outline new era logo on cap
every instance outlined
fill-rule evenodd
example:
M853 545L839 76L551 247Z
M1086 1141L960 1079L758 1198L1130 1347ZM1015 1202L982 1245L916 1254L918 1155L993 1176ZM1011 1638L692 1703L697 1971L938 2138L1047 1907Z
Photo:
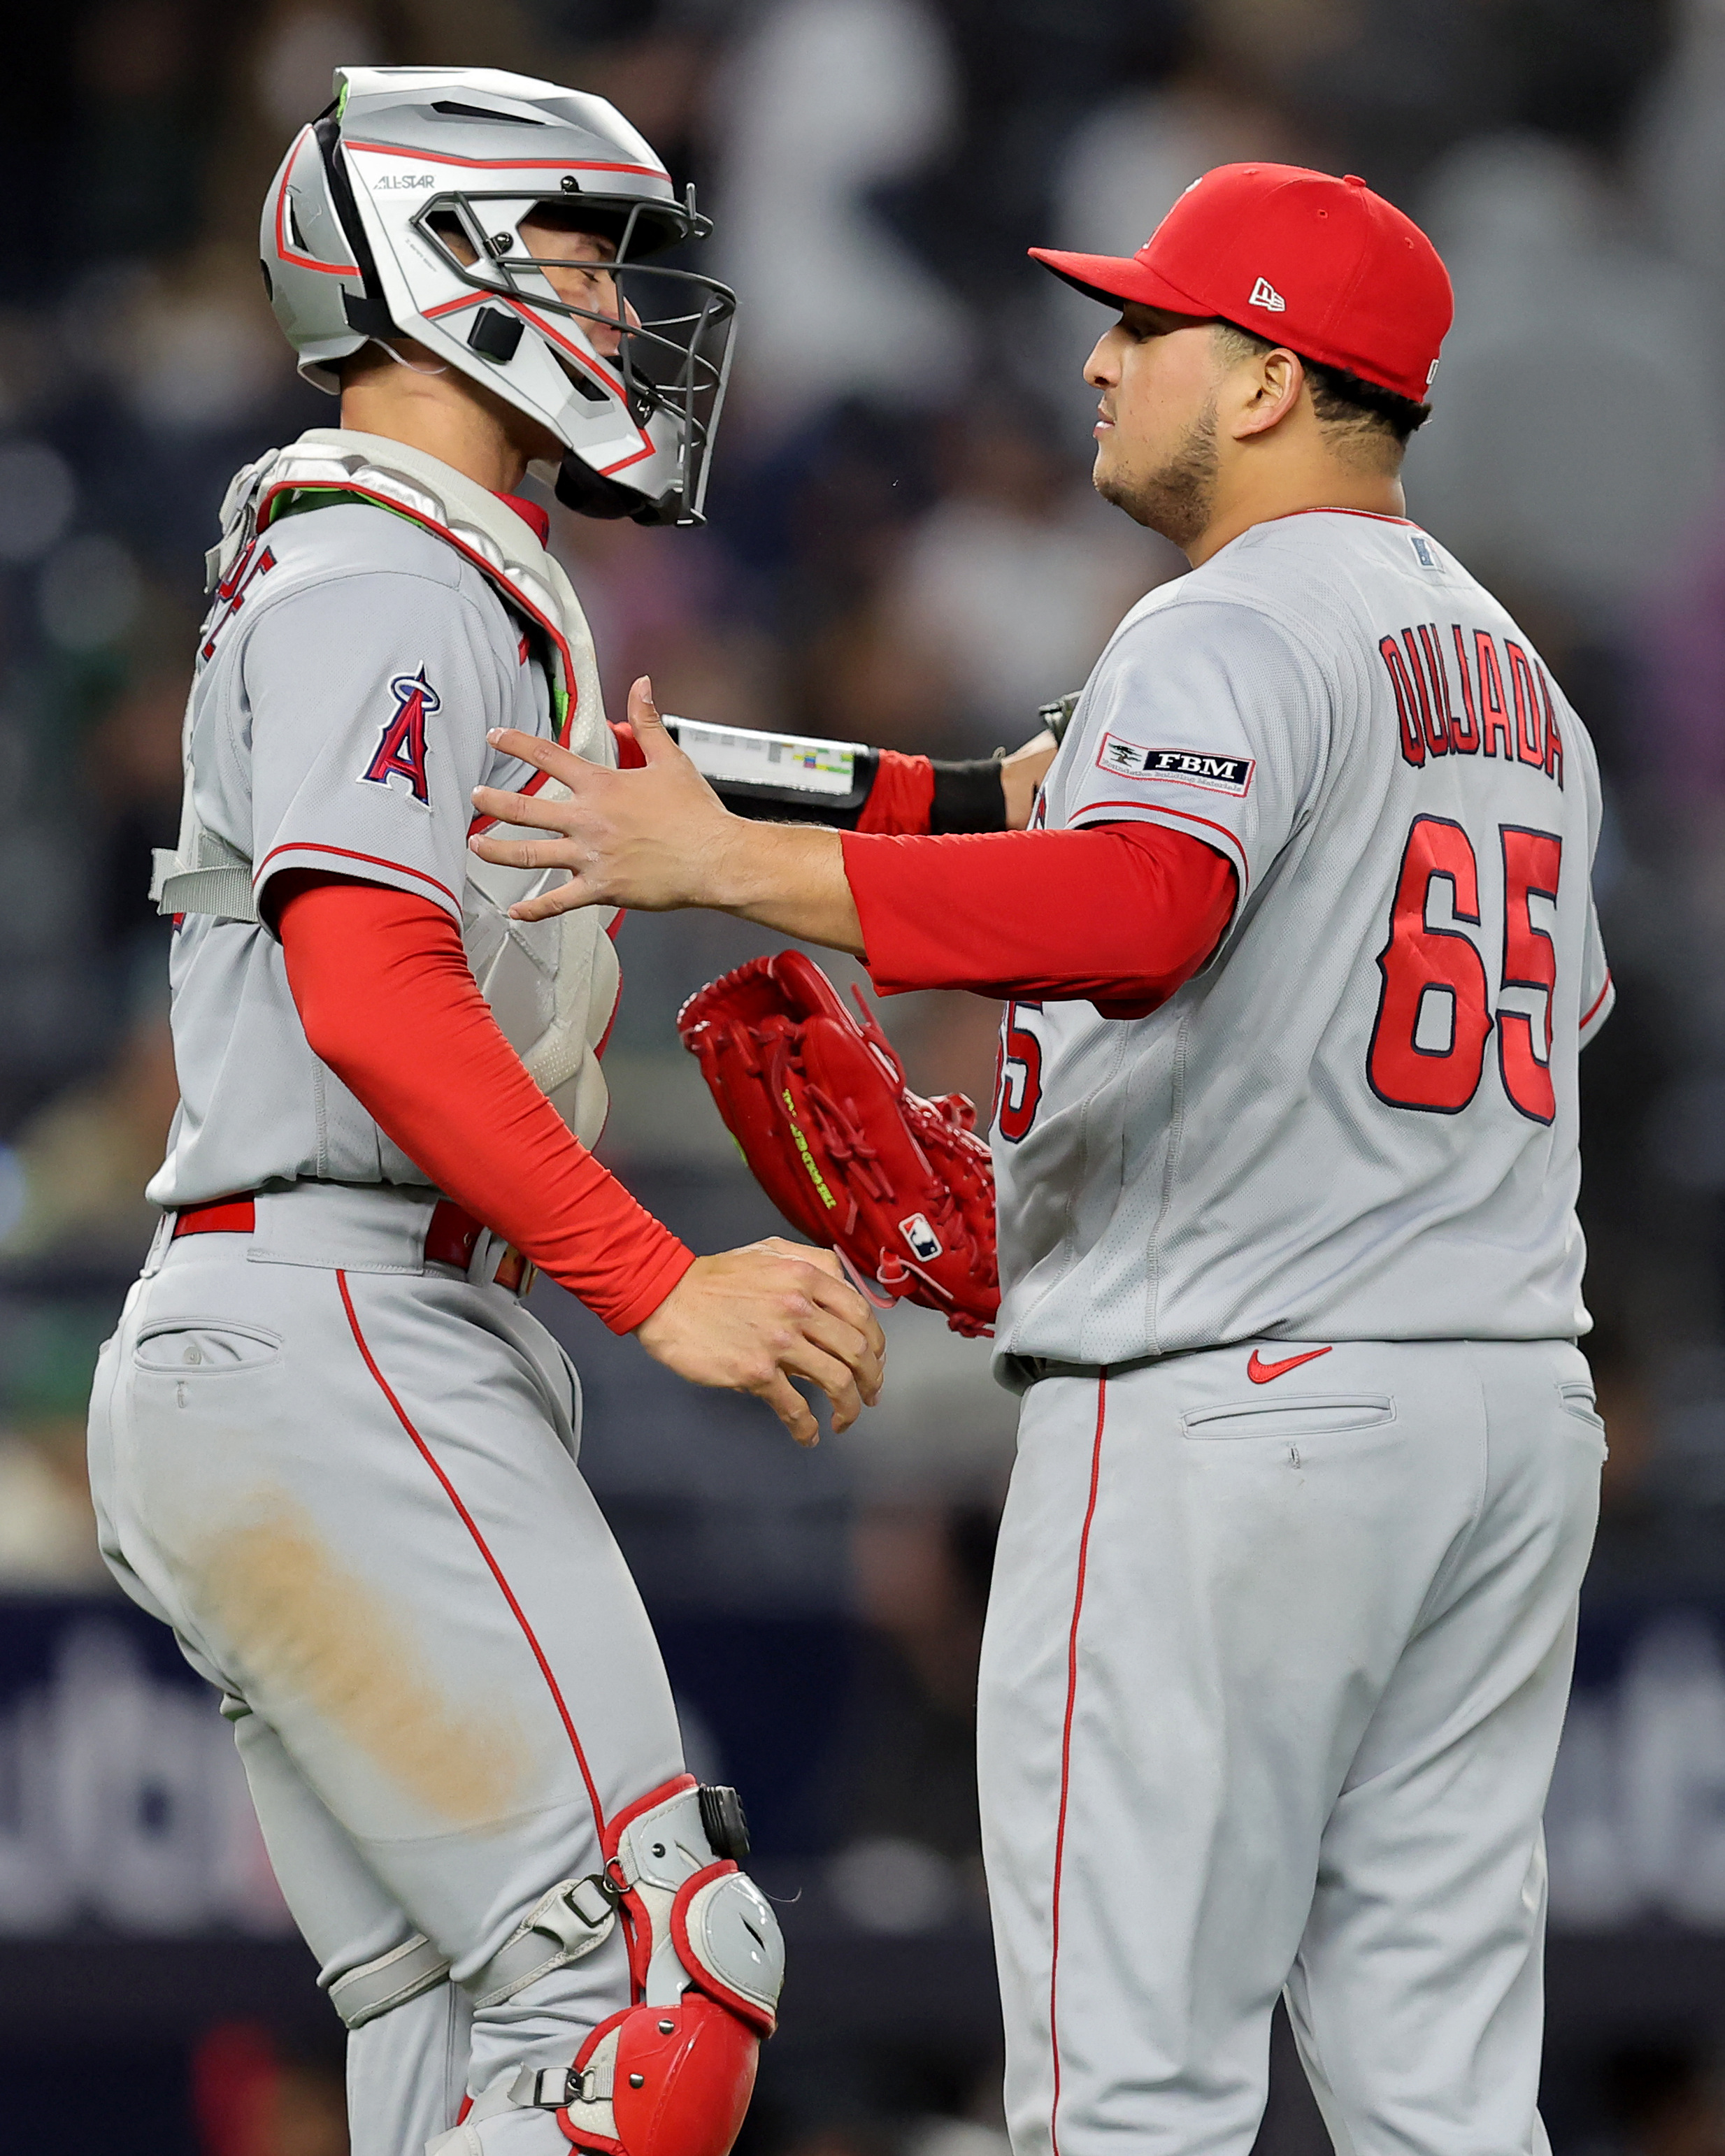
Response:
M1286 302L1265 277L1260 276L1256 279L1247 305L1277 312L1285 311Z

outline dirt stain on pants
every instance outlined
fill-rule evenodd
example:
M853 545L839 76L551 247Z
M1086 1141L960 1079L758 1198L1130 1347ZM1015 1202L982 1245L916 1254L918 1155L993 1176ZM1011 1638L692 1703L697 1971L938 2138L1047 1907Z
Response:
M269 1516L227 1531L201 1565L204 1601L217 1630L231 1641L242 1679L259 1681L265 1693L285 1693L321 1714L384 1774L454 1827L477 1828L522 1807L531 1763L521 1732L509 1720L451 1702L396 1613L372 1587L336 1562L319 1537L311 1516L290 1500L279 1496L270 1502Z

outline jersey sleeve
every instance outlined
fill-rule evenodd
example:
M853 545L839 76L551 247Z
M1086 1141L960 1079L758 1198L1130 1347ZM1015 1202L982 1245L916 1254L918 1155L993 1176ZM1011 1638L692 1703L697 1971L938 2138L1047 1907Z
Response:
M1068 828L1137 819L1157 823L1208 843L1235 868L1242 904L1289 839L1315 789L1326 757L1329 698L1317 665L1272 621L1249 605L1205 599L1160 606L1122 629L1097 665L1068 737L1061 805Z
M1604 1024L1615 1006L1615 991L1600 928L1594 884L1604 833L1605 811L1596 755L1592 742L1566 698L1561 700L1564 732L1584 792L1588 827L1588 879L1585 918L1582 942L1579 1045L1586 1047Z
M287 595L268 608L253 627L243 658L244 690L252 730L254 888L260 901L270 879L288 868L349 875L434 900L459 923L472 788L485 776L488 729L509 722L501 673L485 618L470 599L447 586L393 569L345 576Z
M1583 951L1581 1013L1579 1039L1583 1048L1589 1045L1609 1015L1615 1002L1615 991L1599 928L1596 906L1589 893Z

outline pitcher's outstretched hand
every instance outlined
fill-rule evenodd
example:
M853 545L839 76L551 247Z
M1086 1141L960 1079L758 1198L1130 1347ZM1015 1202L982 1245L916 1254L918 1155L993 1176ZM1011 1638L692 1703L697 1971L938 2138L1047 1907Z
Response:
M814 1414L790 1379L812 1381L831 1402L835 1433L852 1426L865 1404L876 1404L881 1387L886 1342L875 1312L847 1281L834 1252L774 1237L727 1252L698 1258L664 1302L635 1331L635 1337L654 1358L694 1383L751 1393L767 1401L798 1444L813 1446L819 1438Z
M542 830L544 838L523 839L486 834L470 839L471 851L490 861L524 869L566 868L570 881L510 909L514 918L540 919L595 903L657 911L712 903L720 857L747 824L728 813L700 772L667 732L653 700L650 680L643 676L630 690L628 720L646 759L645 768L623 772L585 760L552 742L514 730L495 730L488 738L505 753L536 766L568 790L568 798L556 799L482 787L474 789L475 807L500 824Z

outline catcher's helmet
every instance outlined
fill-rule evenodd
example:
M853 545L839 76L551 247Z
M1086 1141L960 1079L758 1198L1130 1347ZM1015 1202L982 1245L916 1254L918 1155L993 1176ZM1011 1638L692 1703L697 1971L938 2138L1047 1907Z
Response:
M556 490L565 504L588 514L654 523L697 523L727 367L735 295L708 276L643 259L710 232L711 222L696 213L692 187L680 203L649 146L605 100L522 76L487 69L352 68L336 70L336 101L291 144L267 196L259 232L264 274L274 309L308 379L332 392L340 388L336 363L372 340L407 336L544 424L564 447ZM520 232L523 220L555 203L557 222L612 240L618 320L561 300ZM621 346L614 358L597 349L587 326L601 322Z

